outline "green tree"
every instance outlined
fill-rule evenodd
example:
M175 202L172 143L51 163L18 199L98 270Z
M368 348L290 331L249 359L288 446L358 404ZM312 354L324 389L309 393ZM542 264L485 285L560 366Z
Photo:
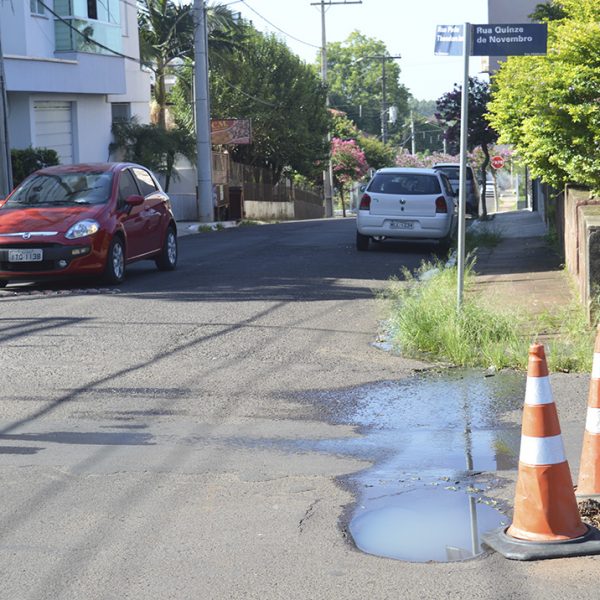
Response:
M473 78L469 78L468 125L467 149L473 151L475 147L480 146L485 158L481 165L480 172L480 178L484 187L484 193L482 197L485 198L485 192L486 170L490 161L489 147L497 142L498 136L485 117L491 98L491 91L489 83ZM456 84L453 90L445 94L437 100L437 107L436 118L444 129L449 145L450 153L457 154L459 150L459 143L461 123L462 86ZM486 203L482 201L481 206L482 219L486 218Z
M538 4L533 12L528 17L533 21L542 23L565 18L567 15L563 7L561 2L555 1L552 1Z
M411 97L409 101L409 108L415 115L419 115L424 118L434 117L437 108L435 100L418 100L412 97Z
M252 145L231 146L230 151L234 158L240 162L270 169L278 180L283 170L288 168L310 178L316 178L321 168L317 163L325 159L328 152L326 139L330 117L325 105L325 90L315 70L300 60L285 44L272 35L263 34L246 24L244 41L233 52L230 66L211 70L210 84L212 117L217 119L234 118L246 118L252 121Z
M597 158L597 150L600 145L600 105L598 101L600 81L600 5L596 0L563 0L561 4L568 18L548 22L548 55L538 57L510 57L495 76L493 99L489 106L489 122L500 134L500 142L513 144L517 153L529 168L532 175L553 186L560 187L568 182L578 182L600 192L600 163Z
M184 58L192 59L194 44L194 19L192 4L182 4L173 0L138 0L138 21L140 33L140 50L143 63L152 70L155 76L154 96L158 109L158 126L166 128L166 116L167 94L164 77L173 70L173 64ZM236 43L236 23L230 10L223 5L215 5L207 8L206 16L209 45L221 51L230 50Z
M344 42L331 43L327 45L328 65L328 81L331 105L345 112L364 132L376 135L381 134L383 63L385 66L386 106L397 106L398 116L395 124L388 124L389 136L393 135L400 130L408 112L408 90L399 82L400 68L396 60L379 58L391 55L381 40L367 37L355 30Z

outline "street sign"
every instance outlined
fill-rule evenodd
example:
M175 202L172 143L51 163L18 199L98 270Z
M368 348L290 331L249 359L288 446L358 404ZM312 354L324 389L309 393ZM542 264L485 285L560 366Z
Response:
M476 24L472 25L472 41L471 56L490 56L545 55L547 50L547 24Z
M504 161L503 157L497 155L492 157L490 161L491 165L494 169L500 169L504 167Z
M469 56L501 56L524 55L544 55L547 51L547 24L480 24L470 25L472 41ZM438 25L436 29L434 54L438 56L463 56L464 25Z
M434 54L438 56L462 56L463 52L464 34L464 25L437 25L436 28L435 43Z

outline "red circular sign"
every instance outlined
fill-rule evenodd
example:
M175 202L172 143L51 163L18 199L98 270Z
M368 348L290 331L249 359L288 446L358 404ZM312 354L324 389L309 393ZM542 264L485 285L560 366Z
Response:
M496 169L501 169L504 165L504 159L500 156L495 156L491 158L491 166Z

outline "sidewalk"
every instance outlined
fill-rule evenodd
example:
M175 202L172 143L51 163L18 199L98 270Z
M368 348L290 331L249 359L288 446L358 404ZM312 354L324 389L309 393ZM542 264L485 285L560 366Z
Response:
M539 213L522 210L494 214L493 219L486 223L476 222L473 227L487 227L492 231L497 230L502 236L502 241L494 248L482 248L477 251L475 267L477 289L492 303L503 309L527 310L537 313L545 311L555 312L568 306L574 299L573 288L567 273L563 269L561 259L549 245L545 238L546 228Z
M177 221L177 237L183 237L197 233L206 230L216 230L240 226L237 221L226 221L218 222L202 223L195 221Z

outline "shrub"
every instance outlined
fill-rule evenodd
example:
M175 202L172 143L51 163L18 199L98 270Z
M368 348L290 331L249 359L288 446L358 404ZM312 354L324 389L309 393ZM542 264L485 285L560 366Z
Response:
M25 149L11 149L11 161L14 187L18 186L28 175L39 169L59 164L59 158L57 153L54 149L29 147Z

